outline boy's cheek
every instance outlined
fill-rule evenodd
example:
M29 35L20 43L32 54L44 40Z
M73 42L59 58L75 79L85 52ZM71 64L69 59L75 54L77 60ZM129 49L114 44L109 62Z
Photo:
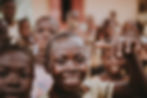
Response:
M55 75L57 75L61 74L64 70L63 66L58 65L54 65L52 69L52 73Z
M26 80L25 80L21 82L22 89L26 91L26 90L30 90L32 85L32 80L30 79Z

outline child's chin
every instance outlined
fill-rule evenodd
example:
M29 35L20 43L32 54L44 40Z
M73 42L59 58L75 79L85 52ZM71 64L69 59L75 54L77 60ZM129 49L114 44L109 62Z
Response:
M64 80L64 84L70 87L75 87L80 85L81 81L80 80L76 78L77 79L68 79Z
M80 85L80 82L72 82L68 83L64 83L64 87L68 90L75 90L79 89Z
M79 90L80 88L79 87L81 86L77 85L75 86L73 85L68 85L64 86L64 89L69 92L74 92Z

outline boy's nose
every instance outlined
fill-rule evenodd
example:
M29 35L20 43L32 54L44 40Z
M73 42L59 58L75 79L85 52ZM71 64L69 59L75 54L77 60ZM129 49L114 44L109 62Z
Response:
M74 68L74 65L75 67L73 60L72 62L71 60L67 62L67 67L70 68Z
M77 71L78 70L78 66L76 66L74 62L70 60L70 61L67 62L66 70L67 69L69 71Z
M20 86L20 81L18 76L14 74L12 74L8 77L7 82L7 86L13 88L19 88Z

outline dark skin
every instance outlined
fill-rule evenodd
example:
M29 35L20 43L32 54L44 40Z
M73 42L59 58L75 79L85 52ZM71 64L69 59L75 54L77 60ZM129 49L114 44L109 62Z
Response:
M10 25L13 25L14 20L16 11L16 6L15 1L12 0L11 2L11 0L3 4L2 8L2 12L4 16L5 21Z
M49 68L50 72L53 76L54 82L55 82L52 89L50 94L51 96L51 98L81 98L82 94L78 92L81 92L81 85L86 75L87 69L87 63L86 58L87 60L85 49L84 49L85 47L83 43L81 44L79 44L75 37L72 38L62 39L55 42L54 43L51 50L51 56L49 65L50 64ZM81 43L81 41L79 42Z
M44 19L42 20L41 20L37 23L36 28L36 32L35 37L36 35L36 41L38 45L39 49L39 54L37 56L37 60L35 60L42 64L43 62L44 64L44 59L45 51L48 41L48 40L53 39L51 38L55 35L52 31L52 27L50 23L49 19Z
M28 20L23 21L20 25L19 28L19 30L21 35L23 39L28 40L31 34L31 28L30 24Z
M125 67L128 71L129 73L130 81L128 82L123 82L115 85L114 94L113 93L114 98L145 98L147 97L146 93L147 95L147 80L143 70L143 67L138 58L137 54L139 49L138 48L139 43L137 42L136 38L132 37L129 37L127 38L123 41L117 40L114 47L116 50L115 54L113 55L116 55L118 57L123 57L121 56L125 57L127 63Z
M30 92L32 84L33 74L32 60L29 55L24 52L20 51L8 51L0 55L0 94L1 98L30 98Z
M37 36L38 36L40 40L44 41L45 45L47 44L48 40L49 40L54 36L54 32L52 32L52 27L50 21L46 19L47 20L42 20L37 23L36 30Z
M52 98L81 98L82 96L82 94L78 92L80 92L82 88L81 86L84 79L86 75L87 71L87 65L86 60L84 60L86 57L86 51L84 51L84 45L79 46L79 41L78 43L76 39L74 42L74 37L71 38L68 38L56 41L55 43L54 41L51 51L51 55L49 62L50 62L48 68L52 75L55 82L51 91L50 96ZM146 79L143 73L143 71L140 64L137 61L136 56L134 56L135 52L127 52L123 51L123 56L124 54L127 61L125 62L131 62L125 67L129 70L130 74L130 81L121 82L115 85L113 94L113 98L135 98L134 96L132 97L132 95L140 95L139 98L145 98L146 91L147 85ZM119 48L118 47L115 55L122 49ZM123 44L122 42L118 44L120 45L124 45L125 41ZM133 39L131 43L133 44L133 42L134 44ZM126 46L126 50L128 51L127 48ZM140 91L142 92L137 92ZM130 46L131 44L130 45L127 46Z

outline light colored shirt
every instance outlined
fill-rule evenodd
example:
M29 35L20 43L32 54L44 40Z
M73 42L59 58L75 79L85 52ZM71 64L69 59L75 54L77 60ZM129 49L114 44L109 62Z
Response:
M8 34L10 38L11 44L15 44L19 41L20 37L19 30L18 29L18 25L16 21L14 24L10 26L9 24L8 29Z
M103 82L96 77L96 78L88 79L84 82L85 83L83 84L89 88L89 91L88 92L84 94L82 98L112 98L113 88L114 88L114 84L109 82Z
M43 66L43 65L36 64L35 67L35 77L33 85L33 88L31 96L33 96L30 98L42 98L42 96L46 94L47 92L48 94L48 90L51 89L52 84L53 82L51 77L45 70Z
M87 87L88 87L89 91L88 89L88 93L87 91L82 97L83 98L112 98L113 91L114 85L113 83L108 82L104 82L100 81L97 77L95 78L90 79L92 78L90 78L84 81L83 85ZM39 98L51 98L49 96L45 95L41 97Z

